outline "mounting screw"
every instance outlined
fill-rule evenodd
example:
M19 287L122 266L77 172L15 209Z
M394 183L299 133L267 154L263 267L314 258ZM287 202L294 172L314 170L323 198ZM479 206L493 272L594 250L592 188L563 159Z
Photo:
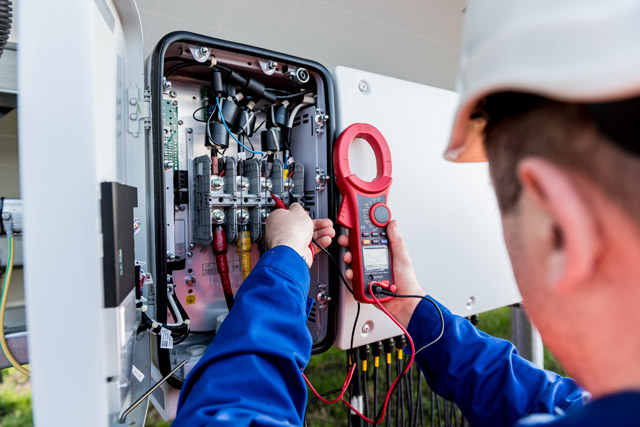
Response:
M177 97L177 92L175 90L171 90L169 93L170 97L175 98Z
M360 80L358 83L358 88L360 91L361 92L366 92L368 88L368 86L366 82L364 80Z
M163 87L165 90L169 90L172 86L172 85L171 81L165 80L163 83Z
M205 56L209 53L209 49L208 48L204 46L199 49L199 54L204 57Z
M187 254L188 257L192 257L193 255L194 254L190 251L188 251Z
M185 211L186 209L185 205L180 205L180 206L179 210L181 211Z
M138 102L136 98L131 98L129 101L130 105L135 106L137 103Z
M188 134L192 134L193 133L193 129L192 128L188 128L187 131Z
M178 105L178 101L175 101L175 99L172 103L173 106L177 106Z
M178 125L183 125L184 121L183 123L183 120L179 120L178 123Z
M367 334L370 330L370 327L368 323L365 323L362 328L362 332L363 334Z
M196 284L196 280L195 278L191 276L187 276L185 279L185 283L189 286L194 286Z
M191 249L195 248L195 244L194 243L190 243L189 245L189 249Z
M175 259L176 258L174 253L172 252L167 252L166 259L169 261L174 261Z
M131 113L130 116L130 120L134 121L138 119L138 114L136 113Z
M270 61L268 64L268 68L274 70L277 68L278 64L276 61Z

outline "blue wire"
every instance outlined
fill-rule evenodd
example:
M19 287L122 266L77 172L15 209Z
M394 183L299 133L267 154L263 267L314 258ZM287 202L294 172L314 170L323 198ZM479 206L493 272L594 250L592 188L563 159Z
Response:
M254 154L258 154L264 157L264 153L262 152L252 150L247 147L243 144L233 135L231 131L227 125L222 113L222 110L219 98L217 96L216 98L216 102L221 120L224 126L231 137L241 146L247 151Z

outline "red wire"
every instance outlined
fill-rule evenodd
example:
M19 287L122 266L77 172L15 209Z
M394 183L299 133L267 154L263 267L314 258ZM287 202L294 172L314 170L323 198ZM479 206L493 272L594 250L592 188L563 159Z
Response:
M331 401L327 400L320 396L303 373L303 376L308 385L319 400L331 405L341 399L351 410L364 420L369 423L378 425L381 424L385 417L388 404L393 390L396 384L409 370L413 363L415 355L415 349L413 341L411 337L405 328L385 309L374 294L372 287L375 284L381 284L378 282L369 282L369 291L376 304L404 333L411 347L411 355L409 363L401 374L394 381L389 389L384 403L383 410L379 422L368 418L352 406L343 396L350 382L354 370L356 366L354 362L345 381L340 395L335 400Z
M327 404L333 404L341 400L349 385L356 367L355 362L351 367L346 377L342 387L340 395L335 399L330 401L322 397L315 389L307 378L304 373L302 373L303 377L310 388L317 397L318 399Z

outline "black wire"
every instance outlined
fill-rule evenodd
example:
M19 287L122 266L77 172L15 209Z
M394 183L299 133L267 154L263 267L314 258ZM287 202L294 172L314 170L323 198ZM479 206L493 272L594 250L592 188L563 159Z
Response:
M414 411L413 404L413 376L411 372L409 372L406 378L408 380L406 384L407 397L406 402L407 400L408 412L408 417L410 424L412 423Z
M341 279L344 285L347 289L353 296L353 292L352 288L348 285L348 283L346 279L340 270L340 266L338 262L336 260L331 254L328 250L320 245L312 238L312 242L323 251L338 268L338 272Z
M368 418L368 414L369 410L368 405L367 381L367 373L364 369L362 372L362 383L364 410L363 415ZM365 423L366 426L370 423Z
M209 67L209 63L189 62L184 62L174 65L164 72L164 77L167 78L174 72L182 68L184 68L194 66L205 66Z
M193 112L192 116L195 121L203 123L207 123L209 121L207 120L202 120L195 117L196 113L204 109L207 109L208 107L209 106L204 106L197 109ZM205 112L205 116L206 118L206 114Z
M374 409L374 412L378 405L378 368L374 363L373 374L374 385L373 406L373 411Z
M386 366L386 381L387 385L386 389L389 390L391 387L391 365L389 362ZM390 412L387 416L387 427L391 427L391 415Z
M306 421L307 415L312 405L320 399L316 396L309 402L305 409L304 417L303 418L303 425L307 426L306 425ZM321 394L320 396L322 397L326 397L331 395L343 391L341 390L343 389L339 388Z
M313 92L313 90L309 89L310 90L300 91L302 92L293 93L288 95L284 95L276 96L276 99L281 100L290 100Z

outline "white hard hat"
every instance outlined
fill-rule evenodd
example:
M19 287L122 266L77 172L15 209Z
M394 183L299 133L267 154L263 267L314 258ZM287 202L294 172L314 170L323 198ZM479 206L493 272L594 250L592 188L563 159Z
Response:
M523 92L562 101L586 103L610 101L640 95L640 0L471 0L467 10L462 45L461 68L458 80L460 103L448 148L444 154L447 159L459 162L486 160L482 140L486 119L471 120L470 116L478 102L487 96L499 92Z

